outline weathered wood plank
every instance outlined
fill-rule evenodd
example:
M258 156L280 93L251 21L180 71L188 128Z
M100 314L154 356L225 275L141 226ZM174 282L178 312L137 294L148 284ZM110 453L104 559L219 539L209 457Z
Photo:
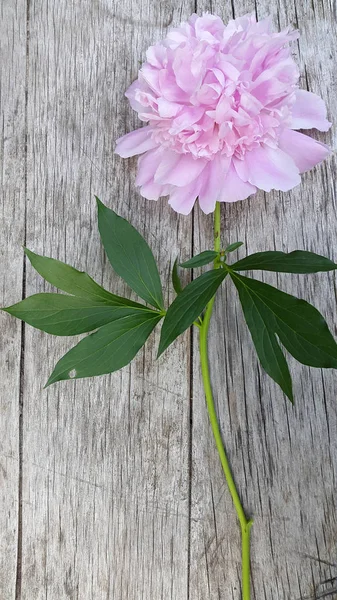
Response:
M328 562L336 564L337 524L336 520L337 416L336 404L337 386L335 373L305 368L290 359L294 383L296 403L293 409L277 388L260 369L232 286L227 282L217 302L211 332L210 354L214 385L223 435L241 495L248 512L255 517L252 540L253 597L257 600L279 600L315 597L315 586L325 579L337 576L337 568L328 567ZM230 497L226 488L208 423L199 371L196 333L194 347L194 379L191 547L191 600L229 598L239 600L240 554L239 530ZM248 252L277 248L283 250L305 248L336 257L335 157L305 176L301 186L287 194L260 194L251 200L222 207L223 242L244 241ZM278 4L258 1L256 5L259 17L272 13L275 25L285 26L290 22L301 30L298 55L304 88L307 80L310 90L321 94L328 104L330 119L336 114L335 35L335 18L329 2L303 2L296 5L291 1L284 0ZM278 282L285 290L308 299L319 307L336 333L335 276L281 276ZM195 253L212 246L212 220L195 211ZM198 1L198 9L211 9L226 19L231 18L230 7L217 2ZM252 3L237 0L233 3L236 17L252 10ZM334 143L333 134L314 135L325 141ZM265 275L265 281L276 284L277 276ZM331 584L317 588L317 598L319 591L331 589Z
M25 202L25 84L26 62L26 17L25 2L21 0L9 2L2 2L0 8L0 104L1 110L0 143L1 235L0 241L1 268L1 306L10 304L21 298L23 277L23 259L21 247L24 242ZM1 381L0 400L0 598L11 600L15 598L17 573L17 556L20 514L19 489L19 426L21 339L21 324L2 314L0 324Z
M153 337L131 366L109 377L57 385L43 392L42 387L58 357L73 344L69 341L51 337L27 328L24 389L23 556L22 600L41 599L158 599L187 600L189 457L189 338L188 334L156 364L155 359L158 334ZM168 210L164 201L155 205L140 199L134 187L135 162L126 163L113 155L113 140L133 127L136 120L124 97L124 91L136 75L139 63L150 41L160 37L173 18L179 21L182 8L144 1L112 2L80 2L32 0L30 10L30 44L28 106L28 184L27 245L38 252L54 256L87 270L96 278L120 293L127 292L124 285L111 271L102 252L97 231L94 193L143 231L158 258L162 260L161 272L167 300L173 294L169 281L168 256L190 251L192 234L187 222ZM27 295L46 288L28 265L27 272ZM191 10L187 2L183 9L188 14Z
M71 344L27 328L23 390L23 513L22 582L15 593L18 548L19 410L21 326L13 320L4 318L7 363L1 380L5 391L1 406L1 478L0 595L9 598L111 598L115 600L171 598L188 599L239 598L239 537L233 509L224 483L208 424L199 372L197 340L194 335L192 460L192 479L189 483L189 435L190 347L187 334L155 364L157 335L129 369L99 380L59 384L45 392L41 388L55 361ZM56 256L90 272L121 293L127 290L111 273L99 245L93 196L95 192L140 228L163 263L161 268L166 298L172 297L167 259L176 255L189 256L192 243L191 220L175 216L163 201L156 206L140 199L134 189L135 161L128 164L112 156L113 140L137 123L122 94L135 75L144 50L172 21L176 24L194 10L191 2L158 5L144 1L68 3L62 0L55 5L35 0L30 3L30 44L28 101L27 242L33 250ZM212 327L211 359L222 427L235 474L247 509L254 515L253 546L254 597L282 600L311 596L318 582L337 573L322 561L336 563L336 498L337 416L334 402L337 390L334 374L301 368L291 360L297 404L293 411L259 368L232 288L226 286L217 304ZM286 250L301 247L332 255L336 230L334 184L335 158L304 177L302 187L288 194L259 195L252 200L223 208L224 241L244 240L249 252L274 247ZM8 304L21 296L23 263L18 250L24 238L25 94L26 4L18 1L1 5L4 30L1 41L7 60L1 62L1 106L5 116L1 149L4 234L4 301ZM333 117L336 101L334 16L328 0L295 6L291 0L283 0L278 6L259 1L256 6L260 18L272 10L276 24L298 23L302 36L298 46L304 85L324 96ZM335 323L334 276L319 275L306 278L279 277L283 288L314 301L331 323ZM211 246L211 219L195 211L195 252ZM27 294L47 289L28 265ZM230 19L230 7L198 1L198 11L211 10ZM245 0L234 1L237 16L253 8ZM192 506L189 518L190 484Z

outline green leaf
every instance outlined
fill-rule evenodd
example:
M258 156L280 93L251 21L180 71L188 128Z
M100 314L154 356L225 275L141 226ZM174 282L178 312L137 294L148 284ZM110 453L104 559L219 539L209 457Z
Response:
M172 269L172 283L175 291L177 295L181 293L183 289L179 275L178 270L178 258L176 258Z
M98 208L98 225L103 245L107 254L109 260L116 273L121 276L128 285L143 299L150 304L161 310L163 309L163 299L161 283L156 263L151 250L145 240L133 226L124 219L120 217L112 210L107 207L96 197Z
M246 257L232 265L231 268L236 271L251 270L255 269L279 272L304 274L309 273L324 272L337 269L337 265L329 259L323 256L310 252L297 250L290 253L286 253L275 251L259 252Z
M206 272L186 286L180 294L175 299L167 311L162 328L158 354L159 357L169 345L194 322L214 295L227 274L227 270L219 269Z
M230 244L226 247L225 252L226 253L230 253L236 250L243 245L243 242L236 242L231 244Z
M200 253L194 257L185 262L180 264L181 267L186 268L193 268L200 267L206 265L215 260L218 256L218 252L207 250L209 251L204 251Z
M44 293L31 296L18 303L3 310L36 328L51 334L61 336L71 336L94 330L108 323L125 317L131 314L155 313L144 306L125 299L125 304L111 305L100 300L50 293Z
M76 296L90 298L101 301L108 301L111 303L115 303L123 299L109 292L95 282L87 273L79 271L72 267L58 260L38 255L26 248L25 252L35 270L47 281L61 290Z
M100 375L114 372L128 364L142 347L155 326L162 319L160 315L148 312L135 311L134 315L130 314L123 318L105 325L83 339L64 356L60 359L48 380L46 387L61 380L75 379Z
M237 287L245 318L260 360L263 367L267 372L282 388L288 397L292 400L292 395L289 386L289 376L281 350L278 345L276 335L285 348L301 363L312 367L329 368L337 368L337 344L332 336L324 319L318 310L308 303L262 282L239 275L231 271L231 277Z
M255 348L262 367L273 380L278 384L289 399L293 402L292 382L287 363L283 353L279 345L273 329L270 325L264 304L259 299L252 295L249 289L239 280L232 278L238 290L241 303L247 325L250 331Z

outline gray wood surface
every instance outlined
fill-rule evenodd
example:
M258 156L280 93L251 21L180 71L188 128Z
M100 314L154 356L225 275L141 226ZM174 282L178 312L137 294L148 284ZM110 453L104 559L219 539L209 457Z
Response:
M1 266L0 305L16 302L22 295L24 287L24 263L21 248L25 238L25 175L26 171L25 156L26 123L25 100L26 58L26 4L24 0L18 0L12 3L6 2L0 6L0 165L1 230L0 243ZM21 553L20 527L21 511L20 408L22 399L21 388L21 376L23 365L23 339L21 323L1 317L0 324L1 384L0 405L0 597L5 600L15 598L18 571L20 571Z
M199 370L197 331L183 335L156 363L157 334L129 367L101 379L59 383L44 392L43 386L55 362L74 341L50 337L3 315L0 320L1 374L0 443L0 600L209 600L240 600L240 563L239 532L209 428ZM1 80L0 178L2 203L1 282L2 303L9 304L23 296L51 288L23 261L21 245L71 263L119 293L127 292L107 264L97 234L94 193L128 219L146 236L160 262L166 300L174 298L168 271L178 253L184 259L212 244L212 221L197 209L191 217L177 216L164 201L153 203L140 199L134 184L136 160L125 161L113 155L114 139L139 124L122 94L134 77L148 45L195 10L211 10L227 19L256 9L259 18L271 12L276 26L291 23L302 31L297 50L303 86L324 96L332 121L337 110L336 69L336 13L329 0L261 2L151 2L147 0L56 0L3 0L0 8ZM233 289L227 283L217 300L210 347L214 386L224 438L245 506L255 520L252 538L253 600L286 600L327 597L337 599L337 580L321 583L337 576L336 470L337 464L337 383L335 373L305 368L290 359L297 403L293 409L259 367ZM261 194L248 201L222 207L223 241L243 240L248 250L307 248L336 258L335 156L305 176L301 186L288 194ZM336 333L335 276L323 274L306 277L265 275L264 279L316 303ZM331 133L316 137L334 145L335 126Z

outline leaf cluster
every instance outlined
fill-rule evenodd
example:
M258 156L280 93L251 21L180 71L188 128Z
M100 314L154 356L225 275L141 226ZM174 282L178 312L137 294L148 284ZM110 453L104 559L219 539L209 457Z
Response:
M337 345L322 315L309 303L253 278L241 275L242 271L270 271L286 273L307 274L335 270L337 265L326 257L309 252L297 250L288 254L275 251L254 253L232 264L227 263L227 257L241 246L243 242L235 242L220 252L204 251L179 266L185 269L194 269L213 263L214 268L201 274L185 287L180 282L178 260L173 264L172 283L177 295L169 308L165 311L161 282L154 256L146 241L134 227L97 199L99 233L110 263L114 270L144 302L135 302L112 293L98 284L87 274L57 260L38 255L25 248L26 254L34 268L47 281L67 294L51 293L36 294L3 310L39 329L56 336L70 336L89 333L60 359L48 380L47 386L60 380L95 376L113 372L127 365L142 347L157 324L163 319L158 355L162 354L173 341L193 324L200 328L203 324L203 312L226 277L230 278L237 289L244 316L262 367L280 386L289 399L293 401L292 381L283 348L304 365L323 368L337 368Z

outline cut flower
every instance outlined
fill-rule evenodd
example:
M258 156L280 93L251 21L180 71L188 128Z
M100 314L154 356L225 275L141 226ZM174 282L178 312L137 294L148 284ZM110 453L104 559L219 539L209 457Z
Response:
M131 105L146 126L130 133L117 140L116 153L125 158L139 154L137 182L143 197L154 200L162 196L169 196L169 203L178 213L189 214L197 198L204 213L214 212L216 201L233 202L247 198L260 189L268 192L273 189L287 191L300 184L300 174L325 159L330 152L328 146L294 130L315 128L326 132L331 124L327 121L325 104L319 96L299 88L299 71L291 55L289 43L298 37L298 32L287 29L279 33L272 32L270 17L258 22L252 14L230 21L226 27L219 17L209 14L199 17L195 14L177 28L170 31L164 40L148 49L146 62L142 66L137 79L126 92Z

